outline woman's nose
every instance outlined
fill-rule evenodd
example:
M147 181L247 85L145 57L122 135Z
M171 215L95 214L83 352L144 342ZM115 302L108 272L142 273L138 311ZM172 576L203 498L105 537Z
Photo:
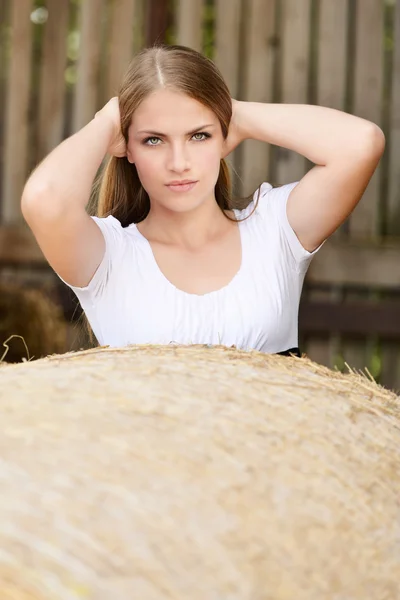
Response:
M188 149L182 144L176 145L171 147L168 158L168 169L178 172L182 172L190 168L190 162Z

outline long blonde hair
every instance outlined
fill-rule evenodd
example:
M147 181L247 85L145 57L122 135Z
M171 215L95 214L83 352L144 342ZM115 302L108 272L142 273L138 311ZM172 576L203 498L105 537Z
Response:
M141 50L132 60L122 81L118 94L121 122L121 133L128 144L128 133L133 114L143 100L153 92L164 87L184 94L198 101L214 112L220 123L224 140L227 136L232 115L232 101L228 87L214 62L195 50L181 45L158 45ZM130 163L126 157L119 158L113 156L107 158L93 186L90 212L100 217L113 216L125 227L133 223L138 223L146 218L150 209L150 199L139 178L135 164ZM254 195L245 198L233 197L231 179L226 161L221 159L219 175L215 187L215 198L224 215L230 220L234 220L225 211L246 208ZM91 341L93 341L93 333L88 325L88 330ZM258 197L255 205L253 213L258 203Z

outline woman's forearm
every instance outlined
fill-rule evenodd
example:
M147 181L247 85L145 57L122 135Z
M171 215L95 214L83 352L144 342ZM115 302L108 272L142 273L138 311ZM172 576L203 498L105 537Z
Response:
M78 132L62 142L45 158L33 172L26 183L22 197L22 205L32 207L34 211L37 203L47 203L49 212L65 205L86 207L90 197L91 188L96 174L107 151L114 132L112 124L108 119L101 117L96 117Z
M294 104L272 104L238 101L235 107L235 118L243 139L251 138L293 150L306 157L315 164L325 165L333 161L347 157L370 152L374 152L374 147L378 150L384 139L381 129L374 123L338 110L314 105Z

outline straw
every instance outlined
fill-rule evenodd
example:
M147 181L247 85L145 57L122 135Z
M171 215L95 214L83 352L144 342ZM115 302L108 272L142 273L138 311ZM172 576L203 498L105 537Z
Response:
M6 600L68 600L82 598L100 600L339 600L400 599L400 398L360 373L341 374L302 358L276 356L217 346L166 346L142 345L123 348L104 347L18 364L0 366L0 598Z

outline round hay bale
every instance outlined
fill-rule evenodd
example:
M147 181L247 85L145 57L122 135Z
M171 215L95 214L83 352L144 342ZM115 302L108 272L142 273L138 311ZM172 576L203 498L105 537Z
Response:
M2 600L68 600L85 598L99 600L295 600L395 600L400 598L400 398L359 374L341 375L306 359L290 358L209 346L134 346L121 349L102 348L46 358L32 363L1 366L0 419L0 596Z
M67 335L67 327L61 307L51 300L46 292L37 289L27 288L22 285L0 282L0 360L12 363L41 358L50 354L64 352L66 347Z

